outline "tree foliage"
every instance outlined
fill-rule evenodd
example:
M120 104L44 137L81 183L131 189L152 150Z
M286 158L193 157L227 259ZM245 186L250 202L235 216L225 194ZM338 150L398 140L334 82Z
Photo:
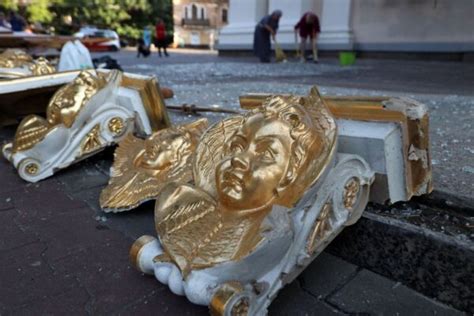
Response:
M0 10L19 10L27 19L30 23L39 22L48 27L53 26L59 34L70 34L78 31L80 27L87 25L95 26L99 28L105 28L112 29L123 36L136 38L140 36L142 30L146 27L152 27L158 18L163 19L170 34L173 30L172 7L172 0L33 0L25 7L19 7L17 0L0 0Z

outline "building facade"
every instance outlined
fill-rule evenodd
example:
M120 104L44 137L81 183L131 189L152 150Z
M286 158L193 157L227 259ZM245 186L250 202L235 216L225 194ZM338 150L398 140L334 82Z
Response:
M219 30L228 23L228 16L229 0L173 0L174 37L174 43L179 46L192 47L208 47L213 49L218 40Z
M312 11L319 16L321 24L321 33L318 40L320 50L342 50L400 52L474 52L474 1L470 0L358 0L230 0L229 9L229 25L222 29L220 36L219 50L250 50L253 42L253 34L255 26L262 17L276 9L281 9L283 13L277 38L282 46L288 49L294 49L295 43L293 27L305 12Z

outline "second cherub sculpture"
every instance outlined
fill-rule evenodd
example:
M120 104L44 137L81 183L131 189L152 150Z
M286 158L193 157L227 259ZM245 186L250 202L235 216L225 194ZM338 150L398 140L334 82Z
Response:
M120 143L114 154L115 158L111 171L111 178L108 185L102 192L100 198L100 204L102 209L107 212L119 212L132 209L149 200L157 197L166 182L173 181L188 182L192 180L192 172L191 165L193 154L196 149L200 136L208 126L207 119L202 119L185 125L167 128L156 132L144 140L130 134Z

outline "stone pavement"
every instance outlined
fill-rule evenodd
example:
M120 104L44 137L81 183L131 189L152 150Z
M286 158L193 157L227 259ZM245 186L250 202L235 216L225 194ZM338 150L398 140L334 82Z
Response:
M134 269L128 262L128 250L135 239L144 234L155 235L153 217L153 203L147 203L135 211L118 214L105 214L99 209L98 199L101 189L107 183L113 150L108 150L59 173L53 177L36 184L28 184L19 178L11 166L3 160L0 161L0 172L2 183L0 190L0 228L2 235L0 242L0 315L67 314L71 315L94 314L144 315L153 313L160 315L208 315L207 308L191 304L183 297L176 296L152 277L143 275ZM463 315L459 311L428 298L405 286L324 252L293 282L283 289L269 309L269 315L342 315L346 314L389 315ZM3 130L0 134L2 140L11 136L11 131Z
M29 184L20 179L13 168L4 159L0 159L0 283L0 315L63 314L110 314L207 315L207 308L192 305L184 298L175 295L153 278L139 273L128 262L128 250L135 239L144 234L155 235L153 216L153 203L147 203L136 210L119 214L105 214L99 209L98 198L101 190L108 180L108 171L112 161L113 149L109 149L36 184ZM331 60L324 60L320 65L290 63L279 65L260 65L247 58L238 59L222 58L203 52L189 52L182 54L173 51L171 58L158 60L157 55L137 62L133 52L124 52L114 55L127 71L159 75L161 84L175 89L176 97L169 104L193 103L204 105L217 104L236 109L238 95L248 92L306 93L311 84L320 83L324 94L373 94L408 95L427 103L432 113L432 137L436 184L461 196L471 196L473 187L472 174L472 116L473 95L471 66L457 63L435 63L376 61L361 61L356 66L342 69ZM373 315L461 315L459 311L420 294L406 286L325 252L312 263L297 279L282 290L269 309L269 315L331 315L350 314ZM2 128L0 132L0 142L12 139L14 128ZM173 122L195 119L178 113L172 113ZM223 117L218 114L208 116L212 122ZM459 117L450 116L454 111Z

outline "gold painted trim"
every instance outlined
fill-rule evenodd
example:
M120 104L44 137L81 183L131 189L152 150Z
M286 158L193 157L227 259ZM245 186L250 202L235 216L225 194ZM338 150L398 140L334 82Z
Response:
M137 90L141 96L143 104L150 122L151 127L153 132L172 126L169 118L163 96L162 96L158 82L154 77L143 79L130 76L131 75L124 74L122 78L121 86Z
M81 157L87 154L94 152L102 147L102 143L100 137L101 127L100 129L100 124L96 124L86 135L82 141L81 144L81 153L80 157Z
M148 235L144 235L140 237L132 244L132 245L129 252L129 258L131 265L137 269L137 270L141 271L141 270L138 263L138 259L142 250L144 246L151 242L152 242L157 239L156 238L152 236Z
M28 174L32 175L35 175L38 171L39 170L39 166L38 165L34 163L32 163L28 164L25 168L25 170Z
M343 203L345 208L350 211L352 211L354 206L356 204L360 190L360 180L354 177L347 181L344 187L343 199Z
M420 119L411 119L402 110L388 109L384 106L384 102L389 100L389 97L344 96L346 97L332 96L324 96L322 97L332 114L338 119L346 119L364 121L370 121L398 123L401 127L403 139L403 154L405 158L406 172L406 195L408 199L415 195L430 193L433 189L429 137L429 117L427 113ZM267 97L271 96L268 94L247 94L239 98L241 108L248 110L260 106ZM426 161L408 159L411 146L428 153Z
M109 131L115 135L121 135L124 131L125 124L124 123L123 119L119 117L114 117L108 121L108 127Z
M43 82L47 83L49 81L58 79L64 77L72 77L71 82L80 72L80 70L75 70L71 71L67 71L50 74L46 74L42 75L32 76L17 78L6 80L0 80L0 92L2 87L3 86L10 86L8 85L14 86L20 83L39 82ZM60 82L62 83L53 84L50 86L61 86L70 82ZM43 86L34 87L31 89L44 88L50 85L45 85ZM19 92L17 91L8 91L8 93Z
M328 200L323 206L318 217L314 223L311 231L306 242L306 252L311 255L315 254L318 244L319 246L318 242L324 240L327 234L331 231L332 227L331 222L331 217L333 213L333 207L332 203Z
M233 297L237 294L241 293L243 290L243 288L239 281L229 281L219 287L219 288L214 294L212 298L209 306L210 310L210 314L213 316L220 316L224 315L227 308ZM237 314L240 315L246 315L244 314ZM234 313L231 314L234 315Z

